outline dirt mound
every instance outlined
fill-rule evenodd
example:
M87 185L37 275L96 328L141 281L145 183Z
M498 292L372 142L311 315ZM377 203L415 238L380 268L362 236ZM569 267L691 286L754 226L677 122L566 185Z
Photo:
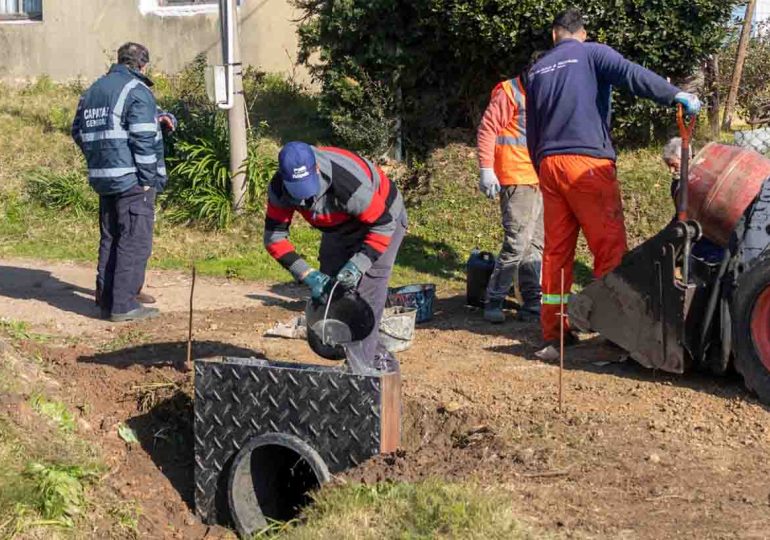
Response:
M508 488L517 514L543 529L575 536L657 538L766 537L770 526L768 514L770 463L765 459L770 449L770 411L745 392L740 381L693 374L681 377L651 372L620 358L597 341L587 341L567 353L565 374L565 411L557 412L557 368L533 357L539 337L537 326L510 322L494 327L483 322L479 313L465 309L461 298L437 298L435 320L419 326L413 347L400 355L403 383L403 449L394 455L381 456L344 475L349 481L410 480L432 477L478 482ZM179 372L172 365L186 353L187 314L166 312L157 320L123 326L89 327L88 334L42 342L33 338L18 342L55 380L88 439L102 447L110 472L105 481L110 488L141 505L140 534L147 538L225 536L223 529L209 530L196 519L192 506L191 375ZM319 362L304 342L262 337L266 329L302 310L302 302L281 301L247 308L224 306L198 311L195 320L195 356L229 355L242 356L261 355L274 360ZM128 445L116 435L120 422L135 429L141 444Z

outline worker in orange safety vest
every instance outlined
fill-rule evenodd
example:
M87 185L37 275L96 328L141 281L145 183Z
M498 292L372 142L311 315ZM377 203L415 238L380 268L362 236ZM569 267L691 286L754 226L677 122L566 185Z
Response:
M526 138L526 69L524 74L496 85L492 92L489 104L479 126L477 136L477 149L480 167L479 190L492 200L499 195L504 235L503 243L487 288L484 315L485 320L494 323L504 322L503 304L513 284L522 299L516 318L525 321L539 320L541 298L540 271L543 243L543 206L536 173L529 155Z

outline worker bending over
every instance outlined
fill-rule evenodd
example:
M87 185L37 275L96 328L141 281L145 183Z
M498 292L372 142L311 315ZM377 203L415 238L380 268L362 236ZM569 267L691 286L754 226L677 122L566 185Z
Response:
M615 164L616 156L610 136L611 98L612 86L623 87L635 95L651 99L663 105L682 104L689 115L697 114L701 104L696 96L681 91L656 74L626 59L607 45L585 42L587 36L581 13L575 9L568 9L557 16L552 24L553 49L540 58L531 70L527 87L527 138L529 150L539 176L543 196L545 229L542 284L543 300L541 323L545 346L557 345L560 334L560 302L567 302L573 279L573 266L578 232L582 229L594 258L593 277L600 278L615 268L627 250L626 233ZM567 332L565 344L573 344L577 339ZM561 276L564 270L564 295L562 299Z
M373 330L362 342L363 360L376 369L375 355L377 351L379 325L386 302L389 278L407 226L407 215L401 194L395 184L374 164L351 151L330 147L314 147L302 142L290 142L284 146L279 155L279 169L269 185L264 240L268 252L299 281L307 285L314 300L322 301L330 291L335 280L345 289L356 289L372 309L375 319ZM323 232L319 254L320 271L312 268L301 258L288 238L290 225L296 211L310 224Z
M526 140L526 96L525 92L527 71L520 75L500 83L493 89L489 103L478 128L477 145L480 168L479 190L492 200L499 195L504 234L503 243L487 288L484 318L493 323L504 322L503 304L512 285L520 292L523 302L517 314L520 321L539 319L541 298L540 272L543 243L542 199L538 186L538 179L528 152Z

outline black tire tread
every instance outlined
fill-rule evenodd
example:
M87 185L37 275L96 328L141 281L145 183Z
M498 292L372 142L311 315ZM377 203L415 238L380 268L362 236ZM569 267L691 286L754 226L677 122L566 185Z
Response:
M743 376L746 387L755 393L763 403L770 404L770 371L762 363L754 346L751 334L751 317L756 299L762 291L770 286L770 257L765 257L757 263L747 272L739 276L737 284L732 295L731 308L733 331L733 345L735 368Z

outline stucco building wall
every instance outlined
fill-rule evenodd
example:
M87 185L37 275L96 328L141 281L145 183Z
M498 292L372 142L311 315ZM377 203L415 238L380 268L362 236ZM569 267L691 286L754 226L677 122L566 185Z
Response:
M211 63L221 63L221 48L219 40L219 25L216 5L177 9L158 7L158 0L43 0L43 22L0 23L0 80L15 81L47 75L61 81L79 78L90 80L102 74L113 60L116 49L127 40L145 44L150 50L153 69L175 73L202 51L206 53ZM287 0L242 0L240 9L242 54L244 63L272 72L294 73L300 81L307 82L306 71L295 66L297 42L295 13Z

